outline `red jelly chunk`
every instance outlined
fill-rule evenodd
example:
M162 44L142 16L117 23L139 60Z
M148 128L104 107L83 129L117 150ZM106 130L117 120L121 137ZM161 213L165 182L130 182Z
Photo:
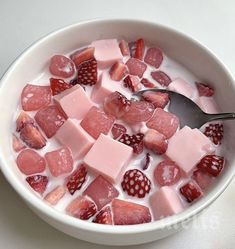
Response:
M146 63L156 68L159 68L163 60L163 54L161 50L161 49L154 47L150 48L149 48L146 53L144 60Z
M147 68L147 65L141 61L137 59L133 58L130 58L126 63L127 66L130 74L133 75L135 75L139 77L140 78L142 77Z

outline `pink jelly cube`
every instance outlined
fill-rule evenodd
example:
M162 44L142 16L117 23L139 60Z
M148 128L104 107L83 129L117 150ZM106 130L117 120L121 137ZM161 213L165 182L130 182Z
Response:
M117 182L121 174L125 169L132 155L132 149L131 147L112 139L108 136L101 134L93 146L87 154L84 159L84 163L92 170L102 175L108 179L112 182Z
M71 118L82 119L88 111L93 105L92 101L90 99L87 95L83 88L78 84L68 89L59 94L54 96L54 98L55 102L59 105L67 116L67 117Z
M107 39L105 40L101 40L93 41L90 46L95 48L94 56L98 63L99 68L103 69L104 68L110 67L115 61L120 60L123 58L122 54L120 50L119 45L116 39Z
M73 168L73 159L71 153L71 152L68 148L64 147L54 151L48 152L45 154L45 158L47 162L48 166L49 169L52 175L56 177L67 173L71 172Z
M173 137L169 139L168 144L168 148L165 154L173 161L175 161L178 166L187 174L191 173L193 169L196 165L201 159L203 157L208 154L212 154L215 150L215 149L210 139L205 136L200 130L196 129L192 129L186 126L176 133Z
M96 107L92 107L88 112L80 124L82 128L94 138L97 139L101 133L104 134L108 134L108 133L112 126L116 118L109 114L107 114L102 110L101 109Z
M68 147L71 150L73 158L76 159L83 157L89 150L93 144L94 143L94 139L80 126L76 120L72 119L68 119L60 128L57 132L55 136L58 141L63 145Z
M165 187L162 187L150 197L150 203L155 220L156 220L179 213L179 212L183 211L183 206L179 197L176 192L173 188L168 186L163 186Z
M167 138L169 138L174 135L179 126L179 119L174 114L167 112L160 108L156 108L153 115L146 125L150 128L156 130L161 133Z
M209 97L201 96L203 97L199 97L199 99L197 103L200 108L205 112L211 114L215 114L220 112L219 108L213 97Z
M63 186L58 186L55 188L44 197L44 200L51 205L56 205L63 197L66 193L66 188Z
M120 82L114 81L111 79L109 74L108 71L104 71L101 75L96 85L93 89L91 96L92 101L99 103L103 102L105 97L109 96L112 92L117 91L123 94L125 97L130 98L131 96L131 94L129 90L123 86Z
M130 58L126 63L127 66L130 74L132 75L139 76L137 77L142 78L143 75L147 68L147 65L143 62L139 60L134 58Z
M118 190L108 181L103 177L102 176L98 176L91 182L83 193L83 195L86 195L90 197L96 204L99 210L107 204L111 202L114 198L116 198L119 194Z

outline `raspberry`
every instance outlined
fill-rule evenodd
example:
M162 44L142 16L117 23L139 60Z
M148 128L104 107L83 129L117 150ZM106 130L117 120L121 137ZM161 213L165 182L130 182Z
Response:
M89 85L95 85L97 82L97 62L95 59L91 59L91 60L86 61L80 64L80 65L77 70L77 82L78 84Z
M136 133L138 134L131 135L127 134L123 134L119 140L118 141L127 145L133 148L133 152L137 154L138 154L142 153L143 149L143 140L144 134L140 133Z

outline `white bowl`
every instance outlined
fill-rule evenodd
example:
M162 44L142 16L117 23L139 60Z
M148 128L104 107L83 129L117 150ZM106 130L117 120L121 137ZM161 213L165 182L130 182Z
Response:
M1 170L9 182L35 213L51 225L63 232L80 239L96 243L111 245L124 245L139 244L160 239L180 230L189 221L212 203L225 189L235 174L235 166L234 162L235 158L235 142L234 123L230 121L226 122L225 127L225 138L224 155L227 160L226 164L226 168L210 192L190 207L181 213L165 219L146 224L126 226L115 226L95 224L80 220L59 212L49 206L42 201L29 189L21 178L14 161L11 148L11 138L10 129L12 125L13 116L18 104L19 95L23 87L26 83L31 81L41 72L46 69L46 63L51 56L55 54L69 52L96 39L123 37L129 40L133 40L137 38L142 37L148 41L161 47L165 53L185 66L202 80L210 82L216 89L216 98L222 110L227 112L234 110L235 102L235 90L234 81L231 75L221 61L212 54L208 49L201 45L196 41L172 29L150 22L135 20L93 20L80 23L64 28L49 35L43 38L25 51L12 65L1 80L0 97L0 111L1 115L0 130L0 158Z

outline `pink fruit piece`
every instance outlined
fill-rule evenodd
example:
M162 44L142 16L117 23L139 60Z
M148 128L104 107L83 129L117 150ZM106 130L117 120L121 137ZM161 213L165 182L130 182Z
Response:
M203 194L200 188L195 182L191 180L180 188L180 192L184 197L187 201L188 202L190 203L197 199L201 196L203 195Z
M220 174L224 167L225 162L224 157L215 155L205 155L198 164L197 167L198 168L205 172L206 172L211 175L215 177L216 177Z
M19 169L23 174L27 175L31 175L36 173L40 173L44 171L46 166L46 164L45 159L36 152L34 150L28 149L24 149L26 150L21 151L17 157L16 162Z
M127 130L125 126L121 125L122 124L115 123L113 126L111 131L114 139L116 139L120 137L121 135L125 134Z
M144 161L143 170L147 170L149 167L151 163L151 157L149 152L147 153L146 154Z
M156 108L156 109L152 117L147 123L146 126L157 131L163 134L167 139L174 135L179 126L179 119L174 114L167 112L160 108Z
M22 131L21 130L27 123L34 124L34 121L26 112L22 111L21 112L16 121L16 131L18 132Z
M101 224L105 224L112 225L113 223L112 212L110 206L106 206L108 207L103 208L95 217L92 222L95 223Z
M46 140L39 130L34 124L28 123L26 124L25 124L23 128L22 128L20 132L20 136L21 140L22 140L30 147L35 149L39 149L43 148L46 144Z
M149 129L146 133L143 140L144 144L144 146L148 149L152 151L156 154L160 155L165 153L167 149L168 145L168 142L165 136L159 132L155 130L151 129Z
M111 79L115 81L119 81L126 75L127 71L126 65L119 61L118 61L114 63L111 68L109 72L110 76Z
M69 149L65 147L63 147L59 149L54 151L48 152L45 154L45 158L47 162L49 170L50 170L51 174L55 177L71 172L73 168L73 159L71 153Z
M88 112L80 124L85 131L90 134L93 138L97 139L101 133L107 135L113 124L115 120L115 119L112 115L108 114L107 114L102 110L96 107L92 107Z
M161 85L163 86L167 86L172 82L171 78L164 72L159 70L157 71L151 72L151 74L152 78L156 81Z
M141 38L133 42L130 42L129 44L129 48L131 57L133 57L137 59L142 60L143 58L144 53L145 49L145 47L144 40Z
M64 123L66 119L65 114L64 114L60 111L56 105L51 105L40 110L36 113L35 118L36 121L40 127L44 132L48 138L50 138L54 136L57 131Z
M193 174L192 179L196 181L196 182L202 190L204 190L208 189L208 188L213 182L215 178L209 174L199 169L198 169L193 172Z
M103 106L104 106L104 111L107 113L112 115L117 118L120 118L129 110L131 102L122 94L116 91L115 91L105 98Z
M137 154L139 154L143 152L143 140L144 134L140 133L136 133L138 134L131 135L127 134L123 134L118 141L129 146L133 148L133 152Z
M224 131L223 126L223 124L216 123L218 124L210 124L205 127L205 129L204 134L209 138L210 138L213 143L217 145L220 145L223 138Z
M49 67L50 73L56 76L64 78L68 78L73 76L75 72L75 66L72 60L62 55L55 55L51 58L50 62L50 66Z
M164 109L167 104L168 104L169 100L169 95L167 93L157 92L153 92L149 91L149 92L142 93L144 94L142 95L144 99L145 100L153 104L156 108L160 108Z
M123 191L127 192L128 195L140 198L144 198L146 194L147 194L150 192L151 188L151 183L150 181L144 173L137 169L133 169L126 171L124 175L123 180L121 184Z
M82 164L77 167L77 168L66 180L66 184L67 188L71 195L73 195L77 190L81 189L82 186L86 180L87 171L85 166Z
M148 207L133 202L125 201L117 199L114 199L112 203L113 217L115 226L116 225L130 225L146 223L151 222L151 215Z
M43 86L27 84L23 89L21 95L21 104L24 111L34 111L46 106L50 104L51 100L51 90L49 86Z
M50 86L52 93L53 96L58 94L62 92L67 89L71 88L72 86L72 85L67 83L63 80L62 79L50 78Z
M39 175L32 175L34 176L30 176L26 178L26 180L32 189L40 194L43 194L46 189L48 182L48 178L47 176Z
M126 63L126 64L128 68L129 73L132 75L139 76L137 77L142 78L143 75L147 68L147 65L143 62L139 60L134 58L130 58Z
M176 163L172 161L168 160L164 160L157 165L154 171L154 178L158 185L163 186L168 186L173 185L179 181L181 177L181 174L180 169Z
M21 151L22 149L26 148L26 147L18 137L14 134L12 134L12 146L14 151L17 152Z
M83 193L83 195L86 195L90 197L96 204L99 210L101 209L119 195L119 193L117 189L108 181L103 177L102 176L98 176L90 183Z
M86 61L88 61L94 58L94 54L95 48L93 47L88 47L90 48L86 48L78 51L71 55L71 58L76 66L77 67L79 67L81 63L82 63Z
M142 78L140 82L145 86L143 87L150 88L154 88L157 86L155 84L151 82L147 79L146 78Z
M197 82L195 82L199 93L199 96L203 96L210 97L214 95L214 89L210 86L206 84Z
M141 90L142 86L140 83L140 81L138 77L133 75L128 75L124 78L123 82L124 80L124 87L129 88L132 92L136 92L140 90Z
M144 61L148 64L156 68L159 68L163 60L163 54L161 50L162 49L160 49L156 47L151 47L153 48L148 48L148 49L145 56Z
M45 201L51 205L55 205L62 199L66 192L66 190L64 186L58 186L55 188L44 197L44 201Z
M129 55L130 52L129 51L128 43L124 40L121 40L119 44L119 47L123 56L125 56Z
M122 118L126 123L131 124L135 124L147 121L151 118L154 112L154 108L153 104L146 101L132 101L129 109L128 112L126 112Z
M69 214L74 217L78 218L82 220L87 220L94 215L97 211L97 209L95 203L88 199L88 198L84 196L80 196L76 198L67 206L66 211Z

